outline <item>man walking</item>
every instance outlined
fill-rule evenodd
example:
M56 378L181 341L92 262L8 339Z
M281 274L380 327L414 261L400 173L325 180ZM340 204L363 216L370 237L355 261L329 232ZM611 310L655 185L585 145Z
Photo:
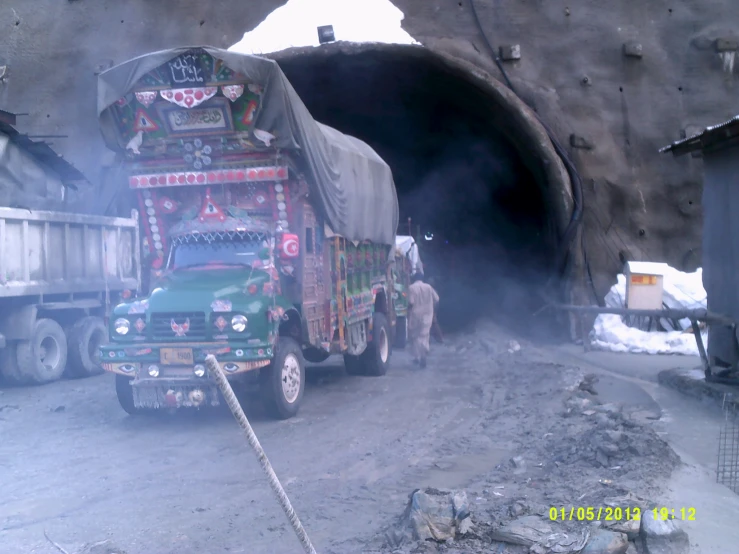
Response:
M439 296L432 286L423 281L423 273L417 272L412 277L412 283L409 288L409 306L410 312L408 322L409 326L408 332L414 357L414 363L419 364L421 368L426 368L426 360L430 347L430 330L433 322L435 307L439 300Z

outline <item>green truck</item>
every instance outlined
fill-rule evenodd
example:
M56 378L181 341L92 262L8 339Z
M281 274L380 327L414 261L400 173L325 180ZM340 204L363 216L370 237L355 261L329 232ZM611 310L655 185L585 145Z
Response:
M109 321L110 343L100 349L104 370L115 374L117 397L123 409L132 414L148 410L212 406L219 404L219 393L203 362L208 354L214 354L234 387L258 385L263 401L276 418L290 418L298 412L305 386L305 361L321 362L333 354L342 354L349 374L384 375L389 367L396 326L393 263L398 214L397 194L389 166L366 143L314 121L275 61L208 47L186 47L151 53L109 69L99 76L98 110L105 143L122 157L131 196L139 205L145 293L115 307Z

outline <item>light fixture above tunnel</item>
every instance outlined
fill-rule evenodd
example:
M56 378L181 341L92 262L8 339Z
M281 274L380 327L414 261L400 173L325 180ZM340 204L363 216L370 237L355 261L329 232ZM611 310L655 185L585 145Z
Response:
M332 25L326 25L317 27L318 35L320 44L325 44L333 42L336 40L334 30Z

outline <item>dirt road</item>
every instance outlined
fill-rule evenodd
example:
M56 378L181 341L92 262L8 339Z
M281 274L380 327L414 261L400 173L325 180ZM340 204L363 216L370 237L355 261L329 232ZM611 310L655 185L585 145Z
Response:
M588 505L631 490L644 497L657 492L677 460L671 450L633 414L624 414L610 405L587 411L580 395L566 402L582 376L578 369L553 362L550 350L521 342L518 352L500 330L484 329L472 338L436 346L427 370L414 369L407 354L396 350L391 371L383 378L346 377L339 360L311 370L303 408L297 418L280 423L267 419L256 405L247 410L257 434L317 550L324 553L382 551L382 530L401 514L411 490L422 486L467 487L473 514L480 521L503 520L512 513L546 511L551 506L576 504L582 493L591 495ZM128 417L117 405L110 375L85 380L60 382L38 388L0 389L0 543L3 554L54 553L42 535L44 531L71 551L88 541L110 539L129 554L262 553L299 553L300 547L230 413L224 411L157 417ZM597 447L605 431L622 432L625 441L608 460ZM509 460L516 455L523 461L517 468Z

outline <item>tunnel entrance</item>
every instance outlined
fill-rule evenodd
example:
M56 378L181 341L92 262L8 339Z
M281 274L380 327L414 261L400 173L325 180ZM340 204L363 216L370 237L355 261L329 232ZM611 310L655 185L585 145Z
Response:
M356 45L337 43L318 48L296 49L273 55L315 119L367 142L391 165L397 189L401 216L398 234L413 234L418 242L427 280L431 280L442 298L439 315L444 330L459 331L481 316L490 316L523 330L530 328L530 316L543 304L538 290L557 268L554 259L564 217L560 189L570 183L552 183L552 153L527 121L520 101L425 48L412 46Z

